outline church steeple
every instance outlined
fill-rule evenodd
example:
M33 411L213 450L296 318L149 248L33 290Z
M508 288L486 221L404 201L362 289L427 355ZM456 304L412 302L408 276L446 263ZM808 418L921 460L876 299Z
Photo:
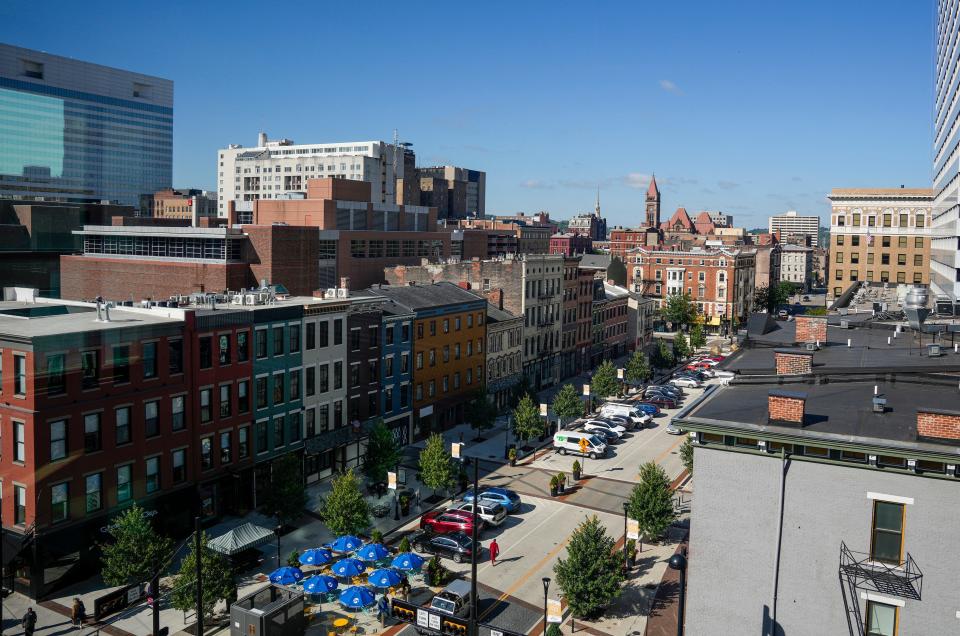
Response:
M659 228L660 224L660 209L661 199L659 190L655 178L653 174L645 197L646 219L646 226L649 227Z
M600 189L598 185L597 190L596 203L595 210L596 216L600 217Z

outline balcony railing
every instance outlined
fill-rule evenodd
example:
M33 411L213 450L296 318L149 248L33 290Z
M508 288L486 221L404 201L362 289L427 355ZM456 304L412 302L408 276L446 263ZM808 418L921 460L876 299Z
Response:
M839 570L841 576L854 588L916 600L921 600L923 574L908 552L902 562L894 564L882 563L872 558L868 553L853 552L841 541L840 562Z

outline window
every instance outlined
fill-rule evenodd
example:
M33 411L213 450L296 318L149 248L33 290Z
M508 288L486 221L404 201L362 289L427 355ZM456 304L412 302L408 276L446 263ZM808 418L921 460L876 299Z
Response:
M844 261L844 256L843 252L837 252L835 260L836 263L843 263Z
M26 360L24 355L14 354L14 384L15 394L19 396L26 396Z
M857 247L860 245L860 236L856 235L855 235L851 237L851 245Z
M400 373L405 374L409 372L409 354L405 352L401 354L401 358Z
M416 327L417 331L417 339L421 339L424 337L423 324L424 323L417 323Z
M212 419L212 408L211 404L212 400L212 388L205 388L200 390L200 419L201 423L209 423Z
M238 413L248 413L250 408L249 393L249 380L240 380L237 385L238 391L237 390L238 398Z
M201 369L206 369L212 367L212 337L210 336L199 337L199 364Z
M343 319L334 319L333 326L334 346L343 345Z
M289 388L290 400L296 400L300 399L301 383L301 370L295 370L290 372L290 386Z
M51 486L51 514L53 522L59 522L67 519L69 515L69 504L68 483L65 482Z
M185 449L179 449L171 452L172 476L173 483L179 483L185 481L186 477Z
M227 464L231 462L232 447L231 432L229 431L225 431L220 434L220 464Z
M238 362L245 362L249 360L249 331L242 331L237 333L237 358Z
M24 525L26 517L26 489L24 486L14 485L14 523L17 525Z
M907 237L905 236L901 236L899 237L898 238L898 247L905 248L907 247Z
M419 401L423 399L423 387L421 383L418 383L415 388L415 400Z
M173 340L168 342L168 366L170 374L178 374L183 372L183 344L182 340Z
M350 365L350 387L358 387L360 384L360 367L359 363L355 363Z
M442 324L442 330L444 334L449 333L450 329L449 319L443 319Z
M171 418L172 430L176 432L185 428L184 405L185 405L184 396L176 396L171 399L171 410L172 414Z
M321 321L318 323L319 331L319 347L322 348L329 346L329 321Z
M273 442L274 448L280 447L284 445L284 416L279 416L274 418L273 423Z
M273 405L278 405L284 403L284 387L285 379L283 373L278 373L273 376Z
M47 382L48 394L53 395L58 395L64 393L65 389L65 379L64 354L47 355Z
M249 457L249 444L248 440L249 432L249 427L243 427L238 430L238 458L243 459Z
M922 266L923 262L923 258L921 254L916 254L913 258L913 265L916 266Z
M375 348L379 346L379 325L372 325L368 327L368 348Z
M156 377L157 373L157 342L148 342L142 344L142 358L143 378L148 379Z
M304 394L309 397L315 395L316 391L316 367L310 366L305 371L305 387Z
M881 240L882 247L886 248L890 247L891 243L891 240L889 236L883 236Z
M874 505L873 524L870 557L876 561L897 565L901 563L902 559L904 504L875 500Z
M890 214L884 214L882 219L882 223L883 227L891 227L892 225L892 215Z
M56 420L49 423L50 431L50 460L53 461L65 458L68 451L67 420Z
M118 446L131 442L130 419L130 407L122 407L115 410L116 444Z
M299 325L294 324L289 326L289 353L296 353L300 351L300 332Z
M267 333L265 329L255 331L255 339L256 355L257 359L262 359L267 357Z
M95 474L86 476L85 483L85 492L86 512L90 513L100 510L102 506L102 473Z
M436 322L435 320L431 320L429 324L429 330L430 336L436 336L437 332L437 327Z
M900 283L905 283L906 281L906 274L903 272L897 272L896 274L897 282Z
M835 276L836 280L843 280L843 270L835 270Z
M922 249L924 246L924 239L921 237L916 237L915 240L915 248Z
M840 235L836 236L836 245L839 246L843 246L844 244L844 237L843 235ZM658 272L659 274L659 269Z
M291 441L296 442L300 441L302 437L302 431L299 411L296 413L291 413L287 415L287 424L291 437Z
M132 465L128 464L126 465L117 467L116 477L117 479L117 503L122 503L132 499Z
M283 354L284 336L284 326L273 327L273 354L274 356Z
M232 406L231 385L227 384L219 386L219 412L222 419L230 416Z
M906 214L900 214L899 217L899 226L902 227L907 227L908 225L908 215Z
M444 345L442 352L442 358L444 363L448 363L450 360L450 349L449 345Z
M435 380L430 380L428 386L428 396L433 398L436 394L436 387Z
M342 369L343 365L343 361L335 361L333 369L333 378L334 390L341 389L343 384L343 371Z
M13 422L14 446L14 461L22 463L25 462L25 441L24 437L25 433L25 425L21 422Z
M102 449L100 412L84 415L84 446L86 454L98 451Z
M394 332L396 327L394 325L390 325L385 328L385 345L394 345Z
M308 350L312 350L316 348L316 323L311 322L306 324L306 328L305 347ZM323 323L324 325L327 323Z
M212 437L206 437L201 439L200 457L201 461L201 470L208 470L213 467L212 450Z
M925 227L925 216L922 214L918 214L915 219L915 227L920 228Z
M416 355L416 369L419 370L423 368L423 352L417 352Z
M866 604L866 634L869 636L896 636L898 627L898 615L899 607L879 602L868 600Z
M350 351L358 351L360 348L360 328L356 328L350 330Z
M867 264L874 264L875 253L871 252L867 252ZM859 262L858 259L856 260L852 260L852 262ZM854 256L860 256L858 255L851 255Z
M334 411L333 420L332 424L333 428L337 428L343 425L343 400L339 400L334 403Z

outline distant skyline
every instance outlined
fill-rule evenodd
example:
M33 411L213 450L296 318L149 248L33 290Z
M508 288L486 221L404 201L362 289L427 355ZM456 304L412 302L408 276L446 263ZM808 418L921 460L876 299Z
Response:
M477 5L370 3L292 3L279 8L257 3L211 1L203 3L43 3L9 0L0 6L0 42L169 78L175 82L174 186L215 189L215 151L232 143L254 146L258 131L303 143L375 139L391 141L394 127L413 147L422 165L447 163L487 171L487 213L548 210L555 219L593 210L598 185L603 213L611 226L641 224L645 189L654 171L662 193L664 220L677 208L724 210L742 227L765 227L768 216L792 209L825 217L830 208L825 195L834 187L930 187L935 3L893 1L833 3L691 2L659 7L636 3L602 3L597 6L492 2Z

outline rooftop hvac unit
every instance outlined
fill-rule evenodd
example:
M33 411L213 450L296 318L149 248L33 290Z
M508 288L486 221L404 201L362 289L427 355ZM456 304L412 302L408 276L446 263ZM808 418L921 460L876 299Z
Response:
M231 304L240 305L244 305L244 296L241 294L236 294L231 296L230 300Z
M327 299L335 299L337 296L337 289L335 288L330 288L325 290L324 294L324 298Z
M874 397L872 400L872 411L875 413L884 413L886 408L886 398L880 397Z
M257 295L253 294L246 294L243 300L243 304L248 305L256 305L258 299Z
M840 328L846 329L850 328L849 320L845 319L840 320Z
M349 297L349 289L340 287L336 289L336 297L342 299Z
M806 343L805 347L807 351L817 351L819 348L817 344L815 343Z
M935 344L928 344L927 347L928 353L928 357L940 357L942 354L942 349L940 344L933 343Z

